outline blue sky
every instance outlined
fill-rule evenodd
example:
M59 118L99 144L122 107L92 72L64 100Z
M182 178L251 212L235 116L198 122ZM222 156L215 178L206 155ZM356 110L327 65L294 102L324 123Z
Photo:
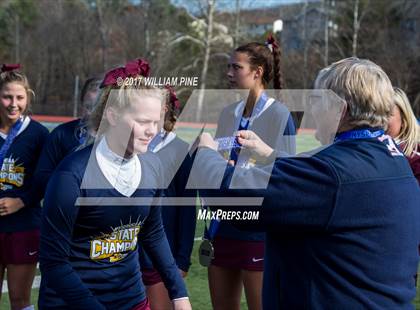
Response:
M285 4L290 4L295 3L304 2L304 0L240 0L240 3L243 9L260 8L265 8L278 5ZM188 11L193 12L198 9L198 5L199 1L206 2L202 0L172 0L172 3L178 6L186 7ZM216 5L217 9L222 10L230 11L235 9L236 4L236 0L216 0ZM318 1L316 0L309 0L309 2L314 1Z

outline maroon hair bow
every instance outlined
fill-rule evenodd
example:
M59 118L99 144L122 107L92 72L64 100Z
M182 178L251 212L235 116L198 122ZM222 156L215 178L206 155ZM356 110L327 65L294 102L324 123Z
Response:
M20 64L3 64L1 68L1 72L6 72L11 71L22 68Z
M178 99L174 90L170 85L166 85L165 87L169 92L169 100L171 105L177 110L180 108L180 104L179 99Z
M279 48L279 46L273 36L272 33L270 33L267 38L266 43L266 45L272 45L273 49L275 49Z
M147 61L139 58L135 60L127 62L125 66L116 68L111 70L106 73L104 78L100 86L102 88L111 85L115 85L119 83L118 79L124 79L128 77L134 77L138 75L145 76L143 77L148 77L150 73L150 67Z

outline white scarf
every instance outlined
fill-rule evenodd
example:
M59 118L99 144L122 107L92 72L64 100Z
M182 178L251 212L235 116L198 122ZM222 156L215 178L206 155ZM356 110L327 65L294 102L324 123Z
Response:
M129 197L135 192L139 185L141 180L141 164L137 154L128 159L126 159L114 153L109 147L105 137L102 137L96 149L96 158L100 169L105 177L116 190L124 196Z

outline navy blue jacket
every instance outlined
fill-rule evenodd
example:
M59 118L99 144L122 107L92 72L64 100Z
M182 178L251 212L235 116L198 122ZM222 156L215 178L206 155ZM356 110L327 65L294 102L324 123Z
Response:
M217 152L206 148L200 149L197 155L203 176L208 179L224 178L219 194L229 196L252 196L264 198L263 204L252 209L261 211L258 221L243 224L266 230L266 246L263 297L265 309L413 309L412 301L416 293L413 276L416 272L419 260L418 249L420 238L420 189L407 161L401 153L395 150L390 140L381 141L376 139L350 140L335 143L310 157L276 159L267 189L228 190L234 168L228 167L225 173L226 164ZM250 188L272 171L254 168L247 170L241 169L235 172L241 180L243 188ZM239 206L231 210L240 210Z
M26 206L15 213L6 216L0 217L0 232L9 232L26 231L39 228L41 211L39 201L33 199L34 174L37 163L40 156L41 150L48 135L48 130L38 122L31 120L27 128L17 135L6 155L4 159L0 177L0 198L7 197L20 198ZM4 144L5 140L0 137L0 147Z
M193 248L196 222L196 208L192 205L166 205L162 207L162 219L166 235L178 268L188 273L191 262L191 253ZM164 196L177 198L192 197L196 197L196 191L185 189L191 168L192 160L188 153L189 145L177 137L156 153L160 159L164 169L165 179L171 183L164 189ZM140 260L142 268L153 268L152 262L146 253L139 246L140 254Z
M162 225L160 206L150 205L160 194L162 172L160 163L154 154L141 155L142 179L138 190L129 198L123 196L113 188L101 173L94 154L93 145L66 157L60 164L54 173L48 186L44 203L42 218L40 255L40 267L42 275L39 300L39 309L131 309L146 298L145 290L141 280L137 243L138 238L151 257L156 268L161 274L172 299L187 296L186 289L170 250ZM90 205L80 205L81 199L91 199ZM132 202L133 198L141 198L146 201ZM88 184L89 188L81 187L81 184Z

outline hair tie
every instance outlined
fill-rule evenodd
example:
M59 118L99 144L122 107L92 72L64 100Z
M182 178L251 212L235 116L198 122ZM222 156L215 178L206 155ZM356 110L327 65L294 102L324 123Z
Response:
M148 77L150 73L150 67L147 61L140 58L132 61L127 62L125 66L116 68L111 70L106 73L104 78L99 88L103 88L110 85L117 85L118 79L124 79L128 77L134 77L138 75L145 76L143 77Z
M169 85L165 85L165 87L169 92L169 101L173 108L177 109L176 110L180 109L180 104L179 100L176 95L175 90Z
M267 37L265 44L270 50L272 52L277 49L279 48L279 46L273 36L271 32Z
M1 68L1 72L7 72L19 69L21 68L21 65L19 64L3 64Z

